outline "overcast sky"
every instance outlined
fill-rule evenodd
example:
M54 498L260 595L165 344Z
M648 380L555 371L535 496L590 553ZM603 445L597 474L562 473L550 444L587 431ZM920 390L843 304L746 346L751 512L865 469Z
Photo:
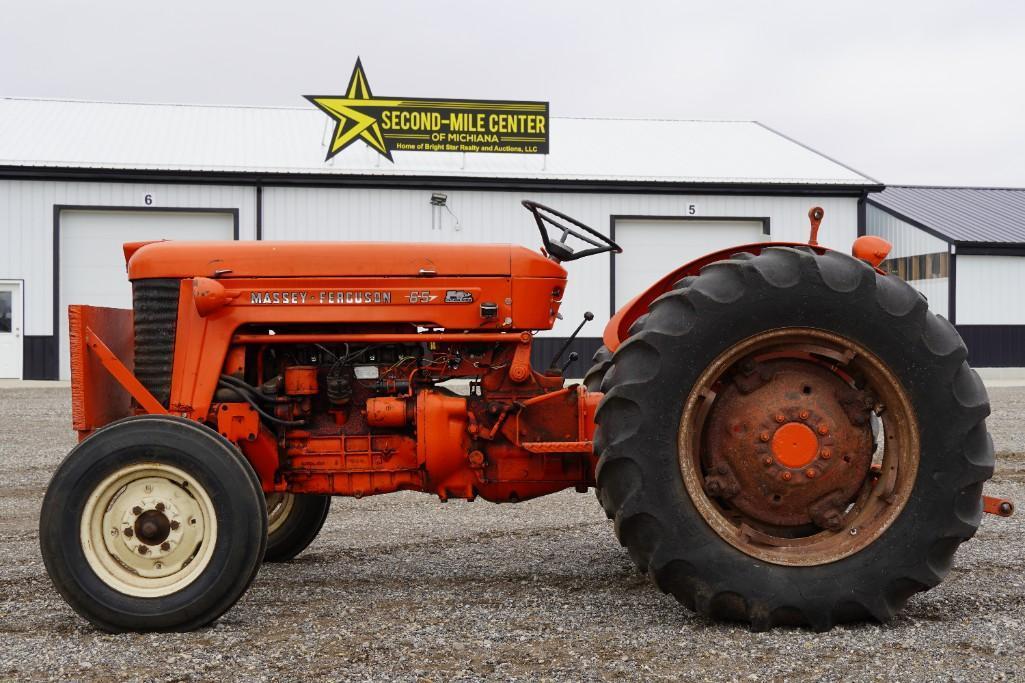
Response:
M335 0L262 3L251 0L152 2L111 0L6 0L0 28L0 95L102 100L307 106L301 94L342 92L357 56L361 56L375 95L549 100L553 116L605 116L759 120L885 183L1025 186L1025 2L1005 0L962 2L928 1L796 2L567 2L520 0L513 2L345 2Z

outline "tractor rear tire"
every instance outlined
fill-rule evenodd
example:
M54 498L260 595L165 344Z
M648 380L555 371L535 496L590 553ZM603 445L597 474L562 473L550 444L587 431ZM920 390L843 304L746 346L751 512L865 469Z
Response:
M267 511L258 476L239 451L216 432L196 422L173 416L148 415L126 418L101 429L76 446L57 468L44 497L40 517L40 542L44 564L57 590L77 613L104 631L190 631L214 621L235 604L257 575L267 542Z
M612 354L605 345L601 345L592 358L592 365L584 377L583 384L586 389L591 392L597 392L601 391L601 384L608 369L611 365L612 358Z
M264 558L264 562L285 562L294 558L309 546L316 538L323 526L330 508L331 496L280 493L267 495L267 503L269 519L267 548Z
M913 594L935 587L949 571L956 548L975 534L982 516L982 485L994 472L993 444L984 425L990 403L980 378L966 363L967 351L952 324L928 311L925 298L897 277L880 274L864 262L834 251L819 255L807 248L767 248L758 256L746 254L712 264L655 300L628 340L616 350L602 386L605 394L596 414L597 487L600 502L614 520L616 534L641 570L648 573L657 587L706 617L747 622L757 631L780 625L805 625L822 632L837 623L867 619L889 620ZM810 339L831 339L861 350L866 368L873 356L882 374L896 379L886 391L905 400L887 408L906 419L890 424L900 447L885 447L881 474L864 460L864 479L857 480L867 503L839 509L841 514L859 515L876 505L882 521L861 527L815 526L813 541L829 552L816 555L786 537L812 525L777 533L730 522L740 516L729 482L708 483L725 470L703 471L708 453L692 426L708 424L694 406L706 402L706 417L741 374L738 369L719 384L706 383L720 360L763 339L785 339L791 334ZM768 447L769 434L743 415L732 414L719 423L718 438L729 439L750 429L751 449ZM784 479L805 486L815 474L788 470L771 457L756 457L749 466L757 476L778 471L769 487ZM781 410L768 413L766 431L790 420L814 419L798 407L789 417ZM820 357L802 350L820 375L830 376L843 360L822 363ZM873 487L887 478L887 452L895 472L889 501ZM796 438L780 451L788 458L799 442ZM802 402L799 390L784 395L786 401ZM831 452L826 467L844 466ZM796 425L787 434L804 434L806 425ZM784 375L798 365L775 365ZM858 434L867 434L867 421L861 419Z

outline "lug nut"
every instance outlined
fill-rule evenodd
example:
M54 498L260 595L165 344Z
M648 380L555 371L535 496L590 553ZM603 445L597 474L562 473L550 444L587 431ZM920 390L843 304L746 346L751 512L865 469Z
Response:
M822 450L820 453L820 457L823 459L827 460L831 458L832 454L830 449L827 448Z
M132 528L129 527L124 529L123 534L127 537L131 538L134 534L134 532Z
M782 472L781 477L784 481L789 481L792 479L792 475L790 471L786 471Z
M139 546L138 547L138 552L143 555L147 554L149 551L146 545L141 545Z
M820 424L817 431L821 435L826 435L829 433L829 429L827 425L825 424Z
M133 507L132 512L135 515L141 515L143 511L141 507L137 506Z
M172 530L176 530L179 528L180 524L178 521L174 520L173 519L170 523L170 529Z
M170 550L170 543L165 541L161 544L160 549L165 552Z
M158 502L155 506L155 510L162 512L165 510L165 506L163 502Z
M759 440L763 442L768 442L770 438L770 435L766 432L762 432L759 436Z
M816 477L818 473L814 468L810 468L805 471L806 478L812 479Z
M775 421L778 423L782 424L786 419L784 414L780 413L779 413L775 415Z
M764 457L762 461L765 466L771 466L774 460L770 457Z
M807 420L809 417L810 413L806 410L802 410L799 414L800 419L803 420Z

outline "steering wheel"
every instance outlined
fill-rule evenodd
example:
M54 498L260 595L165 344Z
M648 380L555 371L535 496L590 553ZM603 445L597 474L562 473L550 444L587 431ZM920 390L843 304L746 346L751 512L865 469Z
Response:
M608 252L622 253L622 248L610 239L592 228L573 218L551 208L531 200L524 200L520 203L532 213L538 226L545 250L551 258L557 262L570 261L596 254ZM566 243L567 237L571 235L592 246L580 251L576 251ZM552 241L546 223L563 232L557 241ZM560 222L565 221L582 230L581 232Z

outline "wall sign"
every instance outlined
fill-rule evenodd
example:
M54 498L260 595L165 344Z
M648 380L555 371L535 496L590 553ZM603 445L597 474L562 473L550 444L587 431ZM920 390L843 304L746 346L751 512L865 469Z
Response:
M549 107L547 102L442 99L377 96L372 95L361 61L357 59L345 94L336 96L303 96L336 121L325 161L360 139L392 162L392 151L444 152L470 152L548 154Z

